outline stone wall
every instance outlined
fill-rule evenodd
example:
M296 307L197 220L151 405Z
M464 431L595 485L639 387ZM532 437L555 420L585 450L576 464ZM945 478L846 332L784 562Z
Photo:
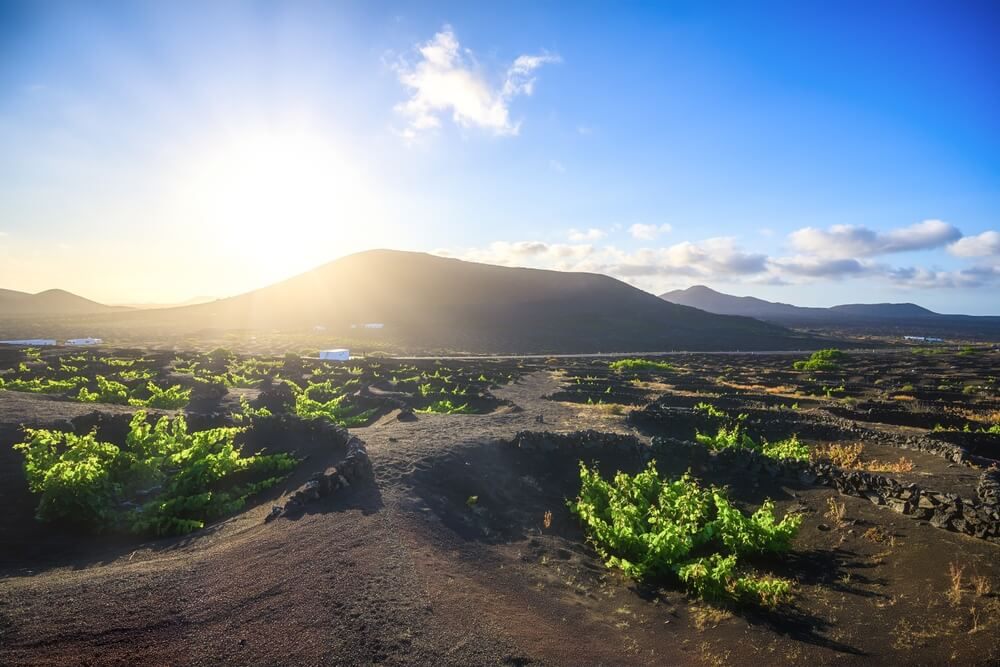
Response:
M833 487L843 494L867 499L875 505L883 506L912 518L926 520L934 526L1000 543L1000 470L988 470L982 474L977 489L977 498L963 498L956 494L938 492L920 487L915 484L905 484L886 476L860 471L845 470L825 463L798 462L790 460L778 461L751 450L725 449L715 452L697 443L664 437L654 437L651 450L682 456L695 463L742 467L749 471L793 480L806 484L815 483Z

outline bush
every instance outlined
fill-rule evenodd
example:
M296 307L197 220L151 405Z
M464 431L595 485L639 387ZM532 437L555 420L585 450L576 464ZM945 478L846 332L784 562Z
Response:
M85 378L79 377L74 377L67 380L61 380L34 378L29 380L17 379L5 380L0 376L0 389L5 389L13 391L17 391L39 393L60 393L74 390L76 387L86 382Z
M825 349L814 352L808 360L802 360L794 362L793 366L795 370L814 371L834 371L839 370L840 366L838 362L842 361L845 356L843 352L837 349Z
M362 426L376 413L375 409L359 411L347 401L347 395L343 393L328 380L324 382L311 384L295 396L295 412L298 416L309 419L325 418L341 426L348 427ZM290 386L297 387L294 383L289 383Z
M616 371L639 371L643 370L656 371L676 371L676 367L668 363L664 362L634 358L628 358L619 360L609 363L609 368Z
M472 409L468 407L468 404L456 405L449 400L445 399L436 401L432 403L427 407L423 409L415 409L414 412L421 413L461 414L468 414L473 413Z
M147 388L150 393L150 397L144 400L135 398L128 400L131 405L142 406L160 409L177 409L182 408L188 404L192 391L191 389L182 389L180 385L174 385L165 389L160 388L152 382L148 382Z
M159 535L188 533L204 526L206 522L242 508L249 496L277 483L298 461L288 454L242 456L234 440L239 428L220 428L188 434L185 418L162 419L150 426L143 410L134 415L123 447L97 440L95 432L82 436L60 431L27 429L28 440L13 446L25 456L25 471L30 490L41 495L36 515L42 521L59 520L82 524L98 532L113 531Z
M619 472L611 483L580 462L581 489L578 499L569 503L570 508L582 521L589 538L608 566L618 568L643 583L677 579L698 596L709 599L746 599L773 605L788 593L791 582L770 577L762 577L738 565L740 557L751 554L780 553L788 550L801 522L801 515L787 515L780 521L775 520L772 501L767 500L753 515L747 516L731 505L724 492L716 487L704 488L687 474L672 480L660 479L652 461L645 470L633 476Z
M96 376L97 392L90 391L85 387L81 387L76 400L83 402L93 402L117 404L124 404L128 403L128 391L127 386L114 380L109 380L103 376Z
M758 443L749 435L743 431L740 424L728 428L724 426L720 427L714 437L696 432L696 441L714 450L729 449L745 449L755 451L765 456L779 460L790 459L798 461L807 461L810 457L810 452L808 446L798 440L796 435L772 443L764 440Z

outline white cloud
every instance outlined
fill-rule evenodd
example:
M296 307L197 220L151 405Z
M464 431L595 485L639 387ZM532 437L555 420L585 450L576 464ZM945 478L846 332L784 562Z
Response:
M945 223L929 221L882 234L859 227L840 226L824 230L799 229L796 247L813 251L776 257L743 249L733 237L710 238L698 241L684 241L661 247L644 247L632 252L599 242L608 234L601 229L569 230L570 244L554 244L538 241L496 242L486 247L439 253L471 260L506 265L601 273L624 280L655 293L676 285L678 280L705 282L778 285L820 283L825 281L854 280L876 281L910 289L953 288L975 288L1000 284L1000 266L997 262L956 270L943 270L933 267L900 267L877 261L873 254L896 252L928 246L939 247L942 239L952 237L958 231ZM985 256L986 252L996 252L997 232L988 232L969 238L976 243L952 243L948 250L963 256ZM634 225L629 230L633 236L653 235L670 226ZM813 244L825 237L838 248L832 251ZM852 248L856 254L844 256L845 248Z
M908 287L924 289L931 288L975 288L994 282L1000 278L1000 267L976 267L954 271L942 271L918 267L898 267L886 269L884 274L891 282Z
M653 241L659 234L668 233L672 231L672 226L669 224L656 225L650 224L641 224L637 223L629 226L629 232L632 237L640 240Z
M497 135L517 135L521 123L512 121L510 115L510 102L515 96L532 94L536 80L534 73L542 64L559 61L558 56L547 54L518 56L507 70L499 87L492 85L479 69L470 50L461 47L451 27L446 25L429 41L417 48L421 58L415 64L401 62L395 66L399 81L411 91L410 99L395 106L396 111L408 119L408 124L402 135L411 139L421 131L441 127L441 116L450 112L453 122L463 127L478 127L491 131Z
M577 131L580 135L585 136L589 136L594 133L594 129L589 126L581 124L577 126Z
M779 272L807 278L839 278L859 275L870 271L873 267L857 259L851 258L825 258L806 256L798 256L790 258L772 260L772 267Z
M973 258L993 256L1000 256L1000 232L990 230L974 236L968 236L960 239L948 246L948 251L955 256Z
M591 228L585 231L581 231L576 229L570 229L568 236L569 239L574 242L596 241L606 236L606 232L595 228Z
M926 220L911 226L892 230L885 234L879 233L865 227L852 225L835 225L826 230L808 227L797 230L790 235L793 246L801 252L822 257L844 258L853 257L867 257L899 252L938 248L961 238L961 232L951 224L938 220Z
M566 167L559 161L552 158L549 162L549 166L552 171L559 173L566 173Z

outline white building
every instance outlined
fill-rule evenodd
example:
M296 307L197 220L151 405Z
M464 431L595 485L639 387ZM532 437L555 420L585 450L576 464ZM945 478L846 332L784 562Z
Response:
M349 349L340 348L336 349L321 350L318 357L322 360L347 361L350 359Z
M367 329L381 329L385 326L384 325L383 323L366 323L362 326Z
M103 343L103 339L97 338L89 337L85 338L68 339L66 342L67 345L77 346L94 345L98 345Z
M57 344L56 339L16 339L14 340L0 340L0 344L23 346L52 346Z

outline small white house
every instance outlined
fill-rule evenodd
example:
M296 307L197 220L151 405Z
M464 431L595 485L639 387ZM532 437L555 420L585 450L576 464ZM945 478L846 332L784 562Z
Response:
M17 339L13 340L0 340L0 344L23 346L51 346L56 345L57 341L54 339Z
M97 338L88 337L84 338L69 339L66 341L66 345L77 346L98 345L103 343L103 339Z
M318 357L322 360L347 361L350 359L349 349L340 348L340 349L321 350Z
M383 323L366 323L362 326L367 329L381 329L385 326L384 325Z

